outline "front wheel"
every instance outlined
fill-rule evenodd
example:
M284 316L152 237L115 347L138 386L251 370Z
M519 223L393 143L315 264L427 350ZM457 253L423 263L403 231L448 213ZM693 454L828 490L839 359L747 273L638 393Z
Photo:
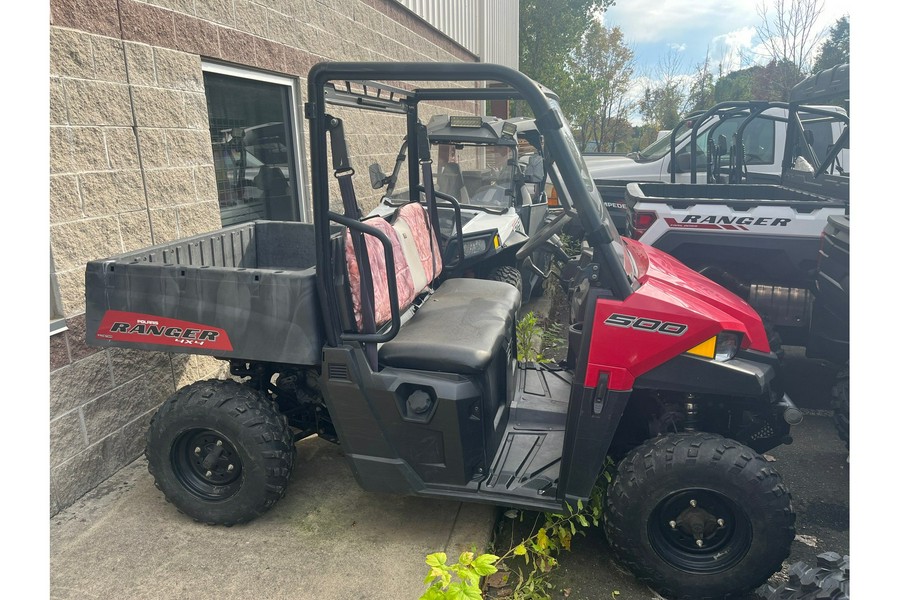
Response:
M523 292L523 280L522 275L518 268L506 265L508 266L503 266L497 267L490 271L486 277L487 280L501 281L514 286L519 290L521 295Z
M292 433L285 418L265 396L253 388L229 380L213 380L194 383L179 390L162 404L150 422L145 452L149 470L166 499L188 516L205 523L231 525L251 520L272 507L284 494L293 466L295 450Z
M789 494L779 474L759 455L748 447L717 435L701 433L686 433L658 437L635 449L622 460L605 499L604 528L609 544L621 562L637 577L667 597L718 600L748 592L766 582L788 556L794 536L794 515Z

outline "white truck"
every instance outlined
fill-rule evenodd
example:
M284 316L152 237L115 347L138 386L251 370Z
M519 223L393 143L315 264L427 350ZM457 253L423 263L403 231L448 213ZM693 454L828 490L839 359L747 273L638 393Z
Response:
M694 183L634 181L627 184L624 201L632 229L630 236L665 252L742 296L778 330L786 344L806 345L814 287L812 279L819 257L822 236L830 217L849 215L849 118L844 110L810 105L811 101L840 97L848 91L849 65L842 65L806 79L794 88L784 121L763 122L763 106L737 122L731 145L714 129L707 129L717 137L716 143L708 144L705 173L693 168L676 176L690 176ZM782 144L762 154L757 150L760 130L753 122L760 121ZM780 172L776 180L767 180L770 175L750 170L755 166L762 167L773 155ZM676 154L676 162L690 165L690 151ZM694 150L694 163L700 163Z
M705 183L709 182L780 183L785 158L787 127L790 110L786 102L724 102L704 112L692 113L670 132L640 151L626 154L585 154L585 162L620 233L634 235L633 208L626 205L625 188L631 182ZM847 112L840 106L809 106L810 110L834 112L836 116L828 117L819 112L798 111L805 135L817 157L824 157L828 149L835 144L846 126ZM849 149L842 149L834 168L849 172ZM731 151L740 128L743 152L738 155Z

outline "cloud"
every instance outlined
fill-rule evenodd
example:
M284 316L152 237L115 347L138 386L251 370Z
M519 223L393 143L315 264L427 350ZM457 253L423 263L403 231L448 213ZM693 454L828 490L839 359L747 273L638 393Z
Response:
M676 52L683 52L686 50L687 46L683 43L670 43L668 44L669 48L670 48Z
M745 0L718 0L714 2L698 2L694 0L626 0L609 8L603 18L606 24L620 27L634 43L673 42L687 43L696 39L696 33L714 28L720 31L735 30L748 23L755 23L758 18L754 4ZM701 40L704 45L711 36Z
M727 73L742 67L742 59L753 46L753 40L755 33L754 28L748 26L716 36L711 41L709 47L709 56L716 72L721 65L722 72Z

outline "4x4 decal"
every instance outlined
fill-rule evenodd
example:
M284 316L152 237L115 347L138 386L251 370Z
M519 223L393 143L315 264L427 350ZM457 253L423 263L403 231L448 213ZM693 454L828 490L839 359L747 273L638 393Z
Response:
M792 219L788 218L758 217L743 217L688 215L679 220L669 217L664 220L670 228L706 229L727 230L737 230L748 231L748 226L763 226L784 227L788 226Z
M636 330L660 333L668 335L679 336L687 332L688 326L684 324L663 321L649 318L613 313L603 322L607 325L618 327L637 329Z

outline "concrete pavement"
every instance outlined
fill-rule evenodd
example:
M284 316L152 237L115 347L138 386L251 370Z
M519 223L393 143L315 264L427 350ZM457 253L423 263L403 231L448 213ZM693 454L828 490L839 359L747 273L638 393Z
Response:
M445 551L452 559L474 546L485 552L492 535L497 510L492 506L368 493L357 485L339 447L314 437L297 443L298 459L286 496L263 516L247 524L228 528L199 524L178 512L155 487L143 458L134 462L50 521L50 598L55 599L164 599L218 600L252 598L304 600L309 599L417 599L424 590L425 558L430 552Z

